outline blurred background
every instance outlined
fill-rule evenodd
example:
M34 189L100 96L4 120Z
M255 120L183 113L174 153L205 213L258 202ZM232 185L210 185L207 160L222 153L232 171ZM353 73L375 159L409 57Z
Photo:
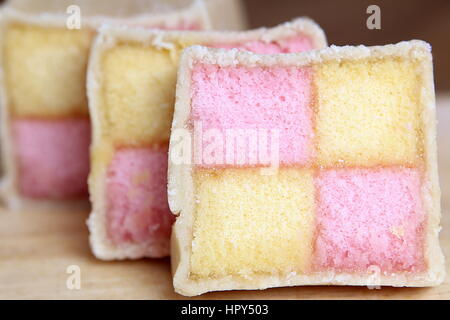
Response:
M250 28L255 28L263 26L273 26L300 16L308 16L316 21L324 30L327 36L329 44L344 45L355 45L359 44L372 45L378 45L398 42L403 40L422 39L432 44L435 68L435 78L437 90L450 92L450 0L330 0L242 0L246 8ZM381 30L369 30L366 26L366 21L370 14L365 13L369 5L378 5L381 10ZM5 0L0 0L1 4Z
M398 42L403 40L420 39L427 41L432 45L434 59L436 88L440 91L450 91L450 0L369 0L276 0L243 0L246 6L250 27L272 26L299 16L308 16L315 20L324 30L327 36L329 44L344 45L355 45L359 44L372 45L378 45ZM378 5L381 10L381 30L369 30L366 26L366 21L369 16L366 12L368 5Z

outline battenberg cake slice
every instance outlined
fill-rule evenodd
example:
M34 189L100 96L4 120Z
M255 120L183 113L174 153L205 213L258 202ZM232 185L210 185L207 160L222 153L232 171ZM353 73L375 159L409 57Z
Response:
M92 1L84 0L15 0L7 2L2 8L1 24L2 108L3 188L2 197L10 209L17 209L28 206L31 210L48 209L50 205L66 209L79 208L78 204L86 205L88 192L87 181L89 162L90 125L86 94L86 71L89 52L96 28L105 23L112 25L128 24L167 29L209 29L215 26L209 16L217 16L217 10L229 14L226 19L215 20L219 27L240 28L245 23L237 1L213 0L209 1L181 0L168 1L144 0L119 1L101 0ZM76 24L76 9L75 5L79 9L80 25Z
M171 252L175 291L190 296L216 290L255 289L284 286L309 285L424 286L439 285L445 277L444 260L438 241L440 217L440 193L437 170L435 110L431 49L427 43L418 40L377 47L330 47L326 49L286 55L261 55L233 50L224 50L195 46L186 49L182 55L178 74L177 93L169 152L168 199L172 213L177 215L173 230Z
M93 142L91 150L91 171L89 179L89 188L93 205L89 221L91 247L96 257L103 259L115 259L168 256L169 252L169 240L174 216L170 213L167 202L167 152L175 98L176 75L178 66L178 59L182 49L192 44L202 44L217 47L234 47L264 53L294 52L325 47L326 43L324 32L310 19L301 18L274 28L240 32L180 32L152 31L134 28L123 28L102 27L94 44L88 70L88 89L89 105L93 126Z

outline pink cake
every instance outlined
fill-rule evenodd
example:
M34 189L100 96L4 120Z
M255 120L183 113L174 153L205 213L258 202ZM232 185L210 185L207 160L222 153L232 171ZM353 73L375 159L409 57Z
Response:
M203 131L214 130L220 130L221 135L225 137L227 129L274 129L279 131L280 141L280 162L285 165L302 164L307 164L313 155L313 113L309 106L313 98L311 84L311 70L292 68L251 69L238 67L230 69L223 69L216 66L199 64L194 67L192 78L193 92L193 109L191 121L201 123ZM233 150L228 150L225 144L223 158L212 156L210 162L206 153L202 155L201 166L211 166L223 164L234 164L239 161L238 154L242 149L234 146ZM240 154L244 158L239 165L250 165L250 154ZM208 135L204 134L202 146L206 146L209 142ZM229 152L235 156L230 159L232 163L227 162L225 156ZM264 148L269 151L271 142L269 136ZM284 111L274 115L272 109ZM203 153L207 152L209 148L203 148ZM220 163L208 163L216 160ZM258 159L260 164L265 159ZM248 153L250 148L244 148Z
M169 210L167 202L167 147L153 149L130 148L118 149L108 169L106 182L108 199L107 218L110 222L108 226L108 234L114 243L119 244L129 242L136 242L145 243L151 250L150 254L154 257L158 257L167 255L169 240L174 217Z
M311 39L302 35L303 36L299 36L286 39L282 39L276 42L252 41L247 43L219 44L213 44L209 47L215 48L230 49L234 48L238 48L260 54L274 54L281 53L300 52L314 49L314 44Z
M426 267L423 251L426 217L422 202L420 199L421 173L416 169L400 167L373 169L340 169L321 172L316 179L318 206L316 220L317 237L315 245L316 251L314 263L317 269L345 271L366 270L372 265L376 265L384 272L392 273L405 271L414 273L424 271Z
M445 275L444 261L438 240L440 211L437 172L431 53L429 45L420 40L379 47L333 47L321 50L287 55L261 55L235 50L220 50L197 46L186 49L181 59L177 87L177 98L170 145L168 198L171 210L177 217L174 227L172 252L175 290L188 296L216 290L247 289L300 285L434 286L442 282ZM269 152L271 161L258 157Z
M87 179L89 171L89 160L90 126L89 119L79 118L54 121L50 120L18 119L12 121L12 134L17 158L19 189L24 196L39 199L56 199L79 198L87 196Z
M171 223L166 197L162 195L167 183L166 176L159 173L167 166L167 159L159 148L156 155L154 145L168 145L178 61L174 59L187 44L202 43L210 47L233 48L261 53L280 53L305 51L326 45L323 33L311 20L299 19L272 29L261 29L244 32L150 32L146 30L131 30L103 28L93 52L92 65L89 76L94 87L90 93L91 109L96 117L93 122L98 128L93 147L93 169L90 180L90 186L94 207L89 221L93 251L96 256L103 259L154 257L168 255ZM312 115L306 107L311 98L309 70L271 70L266 76L274 74L285 77L287 81L268 83L255 93L252 87L261 81L258 74L244 71L231 74L218 74L216 78L208 78L208 73L215 74L214 70L206 70L197 80L209 82L209 90L216 90L215 84L222 81L230 90L210 99L206 96L201 98L204 104L198 111L199 118L204 111L212 116L204 128L216 127L221 120L233 123L243 106L254 114L248 118L240 117L239 126L246 128L246 124L254 118L270 127L277 121L268 114L259 112L253 102L261 95L268 99L274 91L282 90L289 93L279 97L279 107L283 106L285 100L304 99L304 114L294 113L297 106L292 105L290 111L284 116L286 127L278 127L285 133L293 133L290 137L282 142L282 147L288 154L282 161L287 164L296 161L306 163L312 155L313 147L309 139L312 132L310 119ZM234 109L220 109L221 104L236 93L245 98L235 101ZM142 171L147 166L150 178L141 180L139 186L134 185L135 170ZM103 47L105 38L115 39L116 45ZM274 107L267 102L262 102L264 108ZM233 83L242 83L241 89L236 89ZM301 132L294 132L294 127L302 127ZM142 169L130 169L129 165L136 166ZM269 139L267 145L271 145L273 141ZM251 160L250 154L244 162Z

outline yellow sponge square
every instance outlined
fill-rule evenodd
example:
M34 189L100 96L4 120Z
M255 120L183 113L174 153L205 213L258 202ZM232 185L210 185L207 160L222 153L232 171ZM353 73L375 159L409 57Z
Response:
M70 30L63 28L48 28L16 24L7 27L4 42L5 74L11 107L14 114L20 116L39 116L50 117L80 115L88 115L86 91L86 71L90 45L93 33L85 30Z
M136 145L167 142L169 138L175 96L176 78L179 50L176 48L171 50L152 48L137 44L121 44L105 52L102 62L104 81L103 93L104 97L104 103L103 108L107 116L107 131L116 144Z
M375 165L415 164L421 148L419 141L422 134L419 99L420 81L418 70L415 62L397 58L380 59L361 61L336 61L325 63L315 68L316 73L317 97L318 110L316 122L318 138L318 159L320 164L325 166L340 165L370 166Z
M303 273L309 268L312 250L314 198L313 178L311 171L304 169L287 168L280 169L277 175L261 175L258 169L197 170L194 175L196 199L191 261L191 278L217 278L229 275L246 276L257 273L282 274L294 272Z

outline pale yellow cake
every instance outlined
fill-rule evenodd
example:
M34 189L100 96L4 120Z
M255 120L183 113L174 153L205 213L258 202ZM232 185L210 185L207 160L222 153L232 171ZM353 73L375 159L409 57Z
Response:
M177 216L172 235L172 262L174 288L178 293L189 296L217 290L262 289L272 287L306 285L343 285L416 287L437 286L445 279L444 257L439 245L440 217L440 193L437 170L435 106L431 49L427 43L414 40L393 45L370 47L335 47L283 55L262 55L234 50L224 50L195 46L186 49L182 55L178 75L175 110L169 152L168 198L171 211ZM261 155L269 151L276 154L276 162L266 162ZM240 130L241 148L235 148L238 140L228 133ZM255 139L251 132L264 133Z

